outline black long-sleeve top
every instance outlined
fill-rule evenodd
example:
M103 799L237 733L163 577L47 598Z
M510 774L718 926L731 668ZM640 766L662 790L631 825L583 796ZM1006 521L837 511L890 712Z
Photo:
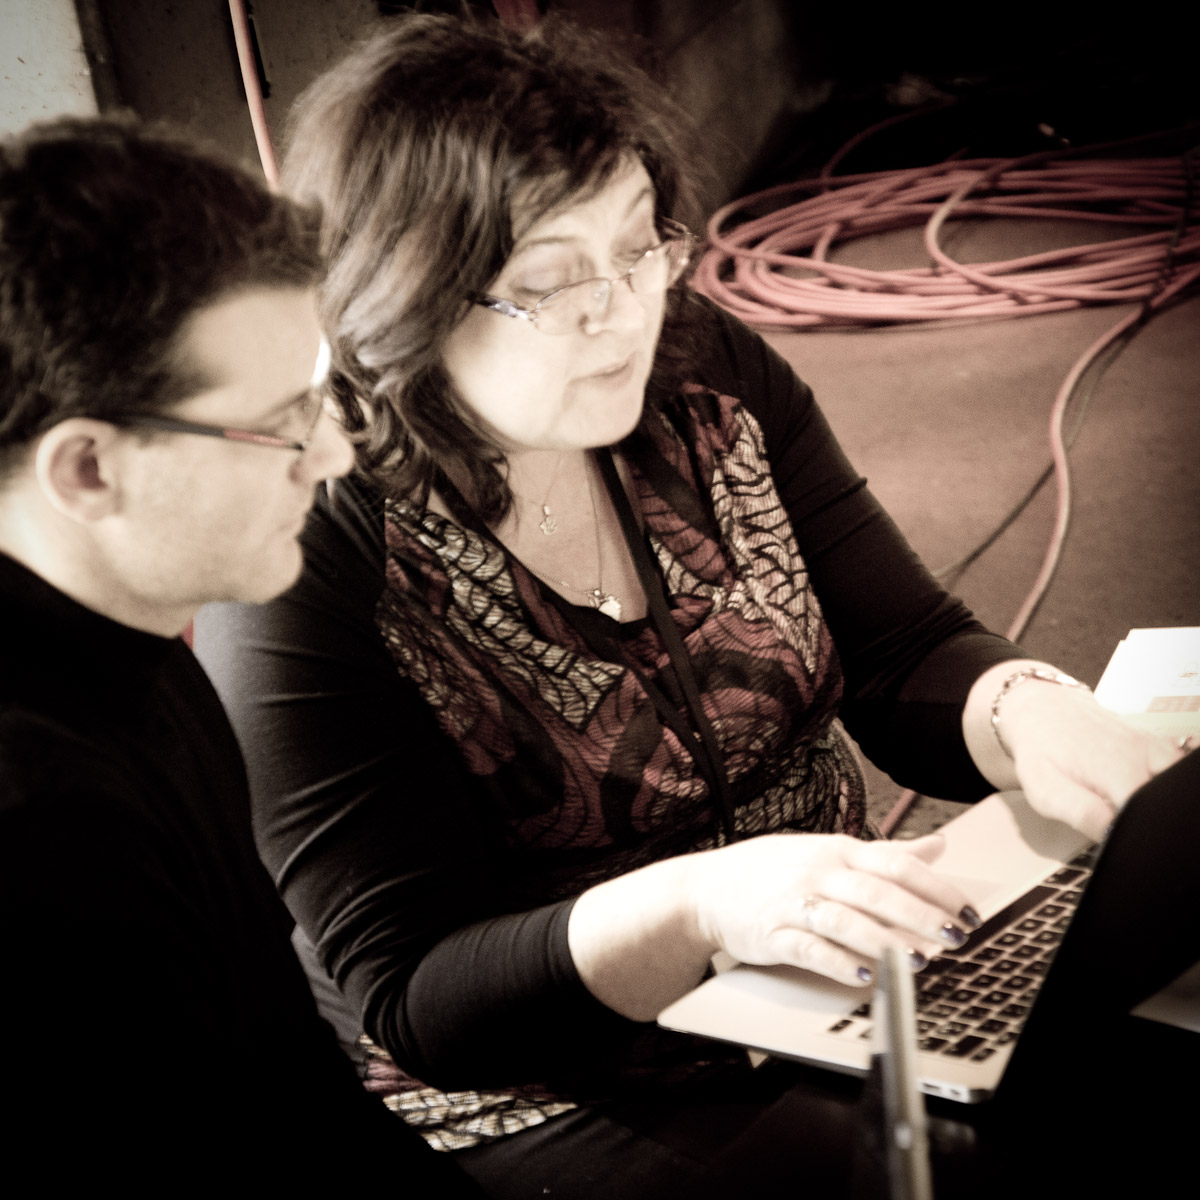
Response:
M485 782L468 771L410 679L398 671L381 638L375 615L384 586L385 539L382 497L369 482L357 477L337 484L334 503L322 498L305 533L306 572L289 594L264 607L212 606L197 621L197 651L228 708L249 764L258 848L290 909L368 1032L413 1076L444 1089L537 1080L611 1056L629 1030L583 988L565 939L571 898L531 909L523 900L522 859L507 845ZM721 394L737 397L762 428L772 474L840 658L844 686L839 716L867 754L899 781L929 794L968 800L992 790L969 759L961 733L961 712L971 684L990 664L1021 655L1018 647L988 632L930 576L844 456L808 389L766 343L729 315L715 314L707 361L696 364L695 380Z
M290 922L255 851L245 775L236 740L210 683L186 644L123 626L76 603L0 553L0 1073L6 1100L2 1140L6 1172L35 1192L90 1190L105 1181L127 1195L189 1194L202 1181L330 1182L358 1160L358 1173L409 1195L476 1195L471 1185L364 1091L318 1011L288 940ZM370 1159L358 1154L365 1141L375 1147Z

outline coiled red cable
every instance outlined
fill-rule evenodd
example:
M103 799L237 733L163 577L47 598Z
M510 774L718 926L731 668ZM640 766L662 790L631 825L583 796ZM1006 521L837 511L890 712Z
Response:
M908 169L797 181L748 196L719 209L707 224L709 247L693 276L693 286L749 323L778 329L1018 316L1096 304L1146 301L1164 286L1177 293L1200 277L1200 219L1172 241L1182 216L1186 185L1184 166L1178 158L1047 160L1048 154L1017 160L981 159ZM1148 232L995 262L968 264L955 261L941 246L941 234L951 217L999 217L1068 219L1149 226ZM922 225L931 265L897 270L873 270L829 261L832 247L856 237ZM820 193L726 228L730 218L803 189ZM1170 278L1160 278L1168 247L1172 247Z

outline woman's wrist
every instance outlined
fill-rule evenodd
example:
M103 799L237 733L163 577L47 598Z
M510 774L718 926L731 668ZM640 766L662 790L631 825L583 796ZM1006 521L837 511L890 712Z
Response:
M652 1020L660 1010L699 983L715 948L700 931L694 899L696 883L693 860L704 855L685 855L655 863L590 888L580 896L573 907L568 928L568 945L581 979L596 998L625 1017L640 1021Z
M1019 787L1012 754L1019 744L1023 725L1029 711L1040 707L1038 688L1045 688L1044 700L1069 690L1037 679L1033 672L1055 675L1060 673L1054 665L1040 660L1014 659L996 664L981 674L971 688L962 714L962 730L967 749L979 772L1000 791Z
M1001 716L1005 701L1013 689L1027 683L1041 683L1064 687L1081 688L1090 693L1091 689L1075 678L1053 668L1042 666L1024 666L1005 677L995 695L990 708L990 724L999 747L1011 761L1014 757L1010 744L1005 738L1002 727Z

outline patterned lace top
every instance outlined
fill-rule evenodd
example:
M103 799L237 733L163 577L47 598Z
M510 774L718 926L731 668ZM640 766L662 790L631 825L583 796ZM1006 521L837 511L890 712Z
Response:
M375 618L398 669L413 680L471 771L489 781L508 840L523 854L529 905L549 904L652 861L716 845L715 804L687 746L661 718L643 683L649 677L687 714L668 654L651 620L620 627L591 610L573 610L489 537L407 501L391 501L385 515L387 582ZM771 476L758 423L735 399L690 387L670 411L651 415L621 449L631 470L635 499L731 785L737 835L783 830L866 834L863 784L858 764L834 717L842 687L837 657ZM538 1088L447 1096L377 1065L378 1088L437 1145L455 1149L536 1123L573 1102ZM602 622L619 653L598 657L581 628L584 621Z

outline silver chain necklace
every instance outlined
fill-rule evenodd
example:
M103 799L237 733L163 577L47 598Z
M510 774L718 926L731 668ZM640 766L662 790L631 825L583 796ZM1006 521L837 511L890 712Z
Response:
M562 464L562 459L560 455L553 472L543 501L539 504L537 501L513 491L513 495L525 503L533 505L541 509L543 517L538 526L544 536L552 536L558 532L558 521L552 513L548 501Z
M561 579L553 580L534 568L528 568L545 581L554 582L559 586L587 598L588 605L619 623L623 609L621 601L613 594L605 590L603 584L603 562L598 509L591 469L589 463L588 478L589 495L593 506L593 520L595 532L598 586L594 588L583 588ZM545 514L549 519L549 509ZM543 528L543 534L548 532Z

